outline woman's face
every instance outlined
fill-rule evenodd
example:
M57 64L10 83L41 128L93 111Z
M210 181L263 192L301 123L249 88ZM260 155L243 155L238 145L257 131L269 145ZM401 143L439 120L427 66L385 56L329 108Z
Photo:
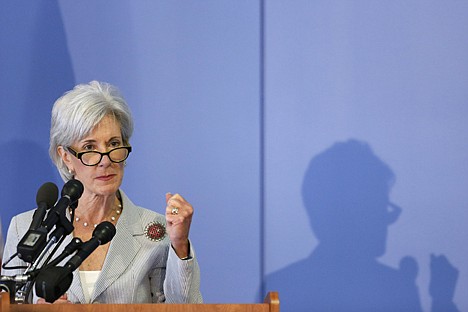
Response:
M100 162L94 166L85 166L82 162L63 147L59 147L59 153L69 169L75 172L75 178L83 183L85 189L83 196L107 196L115 194L122 182L124 170L124 163L115 163L110 160L108 156L103 156ZM106 116L101 121L91 132L88 136L79 141L73 143L71 148L77 152L94 151L105 152L118 147L124 146L121 134L120 123L112 116Z

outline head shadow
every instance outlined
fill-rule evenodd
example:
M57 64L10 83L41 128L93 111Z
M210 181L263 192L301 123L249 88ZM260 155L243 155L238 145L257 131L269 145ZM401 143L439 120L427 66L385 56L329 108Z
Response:
M319 243L308 258L292 264L266 277L266 287L279 290L283 311L381 311L383 306L390 311L421 311L418 292L415 282L418 269L416 261L412 258L406 257L401 260L399 268L392 268L379 262L378 258L385 254L388 226L397 221L402 209L390 201L390 192L396 178L390 167L377 157L367 143L356 140L350 140L343 142L338 142L312 158L304 176L302 187L302 196L312 229Z
M302 187L302 195L311 226L321 246L331 250L336 255L341 255L343 260L357 262L373 260L385 253L388 226L397 221L402 209L390 202L389 194L395 179L393 171L382 161L377 157L366 143L354 140L350 140L346 142L337 143L312 159L305 174Z

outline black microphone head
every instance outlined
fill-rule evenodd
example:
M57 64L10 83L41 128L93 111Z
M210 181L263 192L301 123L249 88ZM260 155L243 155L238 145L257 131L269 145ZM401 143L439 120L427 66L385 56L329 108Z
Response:
M112 223L108 221L105 221L101 223L97 225L97 226L94 230L92 236L98 238L99 241L101 245L105 244L112 240L116 232L116 228L115 227Z
M36 293L39 297L44 298L47 302L52 303L62 296L69 288L72 282L73 278L72 272L67 269L63 267L50 267L40 272L35 282L35 287Z
M65 183L65 184L62 189L61 194L62 197L67 196L69 197L71 202L74 202L80 198L84 190L83 184L78 180L74 179L72 179Z
M36 202L38 206L42 203L46 203L48 209L54 206L58 198L58 188L54 183L50 182L45 182L39 189L36 196Z

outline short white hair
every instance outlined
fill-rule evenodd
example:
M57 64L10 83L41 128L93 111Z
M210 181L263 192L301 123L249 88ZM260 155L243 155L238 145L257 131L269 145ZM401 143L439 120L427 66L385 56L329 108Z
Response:
M69 172L67 167L58 153L58 147L62 146L66 148L87 136L104 117L109 115L114 117L120 124L122 138L125 145L129 145L129 141L133 131L133 121L129 107L117 88L107 83L95 81L92 81L87 84L79 84L56 100L52 109L49 153L52 160L56 166L62 178L65 182L72 179L73 175Z

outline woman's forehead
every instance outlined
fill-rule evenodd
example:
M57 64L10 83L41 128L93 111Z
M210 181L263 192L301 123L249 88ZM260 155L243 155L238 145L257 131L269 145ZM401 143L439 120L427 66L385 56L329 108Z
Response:
M105 116L89 133L79 140L80 142L87 141L102 141L102 140L106 141L111 140L115 138L121 139L122 137L121 133L121 129L119 121L113 116Z

